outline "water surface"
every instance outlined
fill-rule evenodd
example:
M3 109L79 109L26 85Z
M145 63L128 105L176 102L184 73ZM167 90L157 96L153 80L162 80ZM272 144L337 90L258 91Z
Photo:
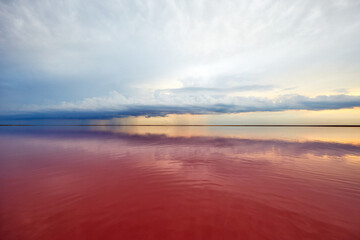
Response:
M0 127L0 239L191 239L360 239L360 128L274 128L214 127L67 127Z

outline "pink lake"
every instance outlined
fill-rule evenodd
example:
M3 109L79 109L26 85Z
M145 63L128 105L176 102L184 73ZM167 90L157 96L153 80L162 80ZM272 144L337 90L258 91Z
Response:
M360 239L360 128L272 127L106 127L70 127L0 127L0 236L2 240L19 239L23 240L60 239L259 239Z

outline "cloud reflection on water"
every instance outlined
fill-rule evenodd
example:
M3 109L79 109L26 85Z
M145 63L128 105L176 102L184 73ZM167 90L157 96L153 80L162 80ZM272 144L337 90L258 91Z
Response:
M229 137L212 135L187 137L162 134L132 134L124 132L74 127L50 128L1 128L0 146L3 157L0 173L3 180L1 190L2 214L8 220L0 219L6 223L0 232L11 231L13 235L34 234L31 230L43 225L42 231L38 232L39 239L51 236L54 226L59 226L63 230L59 237L68 237L72 227L65 222L77 226L84 224L77 236L87 237L86 232L96 237L108 231L113 237L121 235L134 238L151 234L156 237L162 231L168 234L175 229L186 236L196 239L199 235L218 236L224 232L240 236L255 236L260 239L266 236L279 239L306 236L310 239L350 239L358 236L360 183L360 145L333 141L297 141L278 138L255 138ZM91 222L97 222L96 227L91 227Z

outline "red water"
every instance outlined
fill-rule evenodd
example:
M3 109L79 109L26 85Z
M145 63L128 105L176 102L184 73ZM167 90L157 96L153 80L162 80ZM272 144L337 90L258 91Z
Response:
M17 239L184 239L360 239L360 145L356 142L333 139L319 141L294 139L247 137L243 138L240 131L237 137L230 137L213 135L184 137L155 134L134 135L122 132L118 133L86 128L47 128L3 127L0 132L0 236L2 240Z

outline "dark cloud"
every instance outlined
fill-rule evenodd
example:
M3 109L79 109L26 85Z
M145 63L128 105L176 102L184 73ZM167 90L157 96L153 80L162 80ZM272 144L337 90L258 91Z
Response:
M246 98L242 97L226 98L227 102L212 104L196 103L196 100L190 104L181 103L177 105L173 102L163 103L156 102L152 105L148 104L134 104L130 102L129 104L108 106L106 111L102 106L98 109L88 109L84 108L72 109L55 109L10 113L3 113L0 117L1 120L6 120L55 119L100 119L121 118L131 116L144 116L148 117L157 116L165 116L169 114L208 114L258 112L263 112L293 110L321 110L338 109L360 107L360 96L341 95L319 96L313 98L297 95L286 95L274 100L263 98ZM161 101L165 99L157 99L157 101ZM91 100L90 104L95 104ZM80 106L85 103L79 103ZM211 102L211 98L208 100Z

